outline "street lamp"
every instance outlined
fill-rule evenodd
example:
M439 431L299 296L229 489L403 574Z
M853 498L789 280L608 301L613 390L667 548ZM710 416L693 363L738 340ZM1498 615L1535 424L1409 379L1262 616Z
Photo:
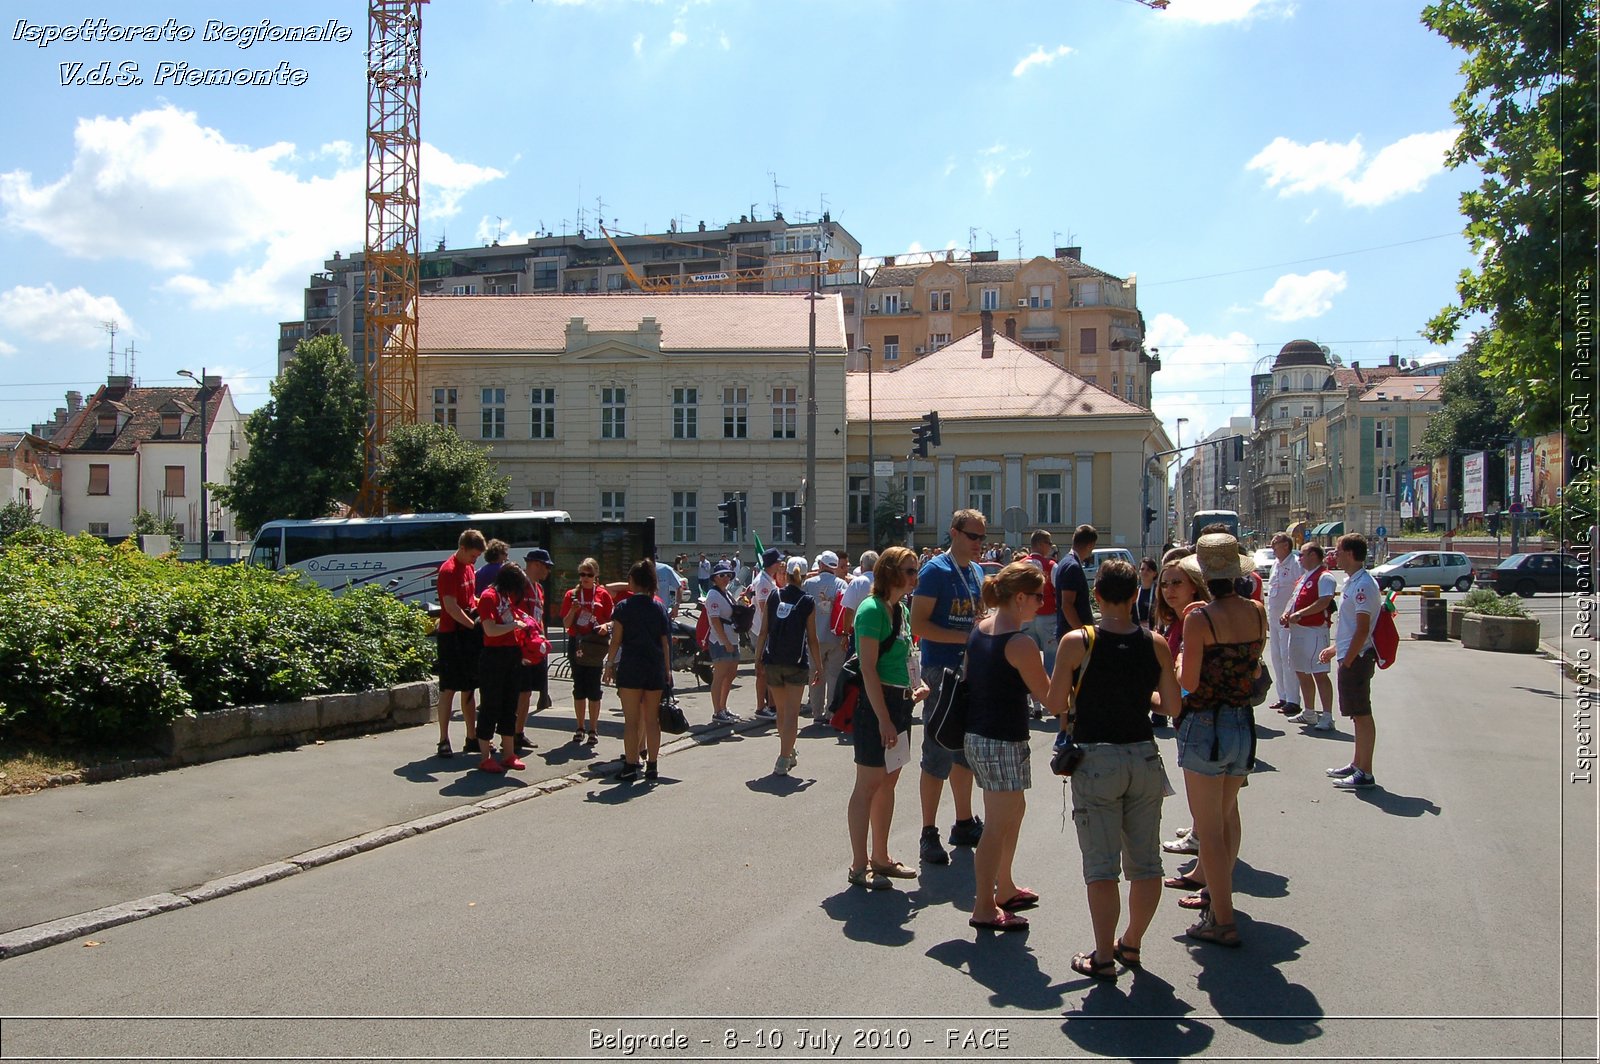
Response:
M200 387L200 409L199 438L200 454L199 471L201 496L200 533L201 561L209 562L209 536L207 470L207 434L208 390L205 379L205 370L203 366L199 377L187 370L179 370L177 375L190 379Z
M831 241L831 225L819 225L815 243L816 269L813 273L811 290L808 294L809 314L806 476L802 501L804 547L808 552L815 546L816 510L813 500L815 495L817 450L816 435L817 410L816 393L817 359L816 330L816 307L818 300L825 298L820 291L822 262L824 253Z
M857 348L857 353L865 356L867 363L869 401L868 438L869 496L868 500L869 528L868 550L876 550L875 525L876 499L876 468L874 436L873 385L872 347L869 343Z
M1183 462L1180 456L1177 466L1175 513L1176 511L1176 532L1181 535L1184 528L1183 469ZM1190 420L1185 417L1177 417L1176 422L1176 447L1181 456L1182 447L1181 438L1182 426ZM1186 539L1179 542L1187 542Z

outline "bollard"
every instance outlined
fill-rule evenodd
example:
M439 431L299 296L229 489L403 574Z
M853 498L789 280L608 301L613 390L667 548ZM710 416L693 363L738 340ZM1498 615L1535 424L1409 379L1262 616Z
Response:
M1424 638L1435 641L1446 641L1448 637L1448 602L1441 597L1423 598L1423 618Z

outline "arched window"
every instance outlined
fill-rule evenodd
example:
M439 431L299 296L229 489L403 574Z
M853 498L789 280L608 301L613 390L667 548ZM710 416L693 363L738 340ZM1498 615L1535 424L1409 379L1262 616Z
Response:
M1309 372L1304 375L1304 390L1311 391L1316 390L1315 378L1313 374Z

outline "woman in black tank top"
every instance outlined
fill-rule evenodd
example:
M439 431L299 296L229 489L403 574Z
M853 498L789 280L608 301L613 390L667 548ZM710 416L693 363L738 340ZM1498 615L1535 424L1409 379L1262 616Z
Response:
M1095 941L1093 950L1073 956L1072 970L1096 979L1116 979L1116 964L1138 965L1142 937L1157 907L1162 887L1160 819L1168 779L1153 737L1149 713L1154 694L1163 713L1177 713L1180 691L1167 643L1133 621L1131 612L1139 583L1134 568L1123 560L1107 560L1100 565L1093 594L1100 608L1099 625L1069 633L1060 642L1050 694L1062 700L1078 684L1061 729L1084 747L1084 758L1071 778L1073 808ZM1120 937L1114 936L1122 905L1117 886L1120 870L1128 877L1128 924Z
M1035 891L1018 886L1012 876L1012 861L1025 809L1025 792L1031 784L1029 694L1050 706L1050 686L1039 647L1023 629L1042 603L1043 572L1026 561L1009 563L999 574L986 578L982 590L983 605L990 611L969 636L965 658L969 692L964 752L984 800L984 830L974 855L975 899L969 925L984 930L1025 930L1029 921L1015 912L1035 906L1040 898Z

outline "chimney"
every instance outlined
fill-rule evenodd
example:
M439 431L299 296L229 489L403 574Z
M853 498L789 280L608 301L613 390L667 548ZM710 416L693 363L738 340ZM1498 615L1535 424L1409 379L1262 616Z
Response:
M981 358L986 359L992 359L994 355L993 312L987 309L982 311L980 316L982 340L981 345Z
M895 266L896 262L896 256L883 256L882 265L889 267Z
M1358 361L1352 361L1350 365L1351 370L1359 372L1360 367Z
M1068 246L1055 248L1055 259L1067 259L1081 261L1081 246Z
M1016 320L1014 316L1008 316L1005 320L1005 333L1007 340L1016 341Z
M1399 358L1398 354L1392 354L1389 359L1389 366L1396 368L1399 368Z
M67 414L74 415L82 409L83 403L83 395L81 391L73 390L65 393L65 397L67 402Z

